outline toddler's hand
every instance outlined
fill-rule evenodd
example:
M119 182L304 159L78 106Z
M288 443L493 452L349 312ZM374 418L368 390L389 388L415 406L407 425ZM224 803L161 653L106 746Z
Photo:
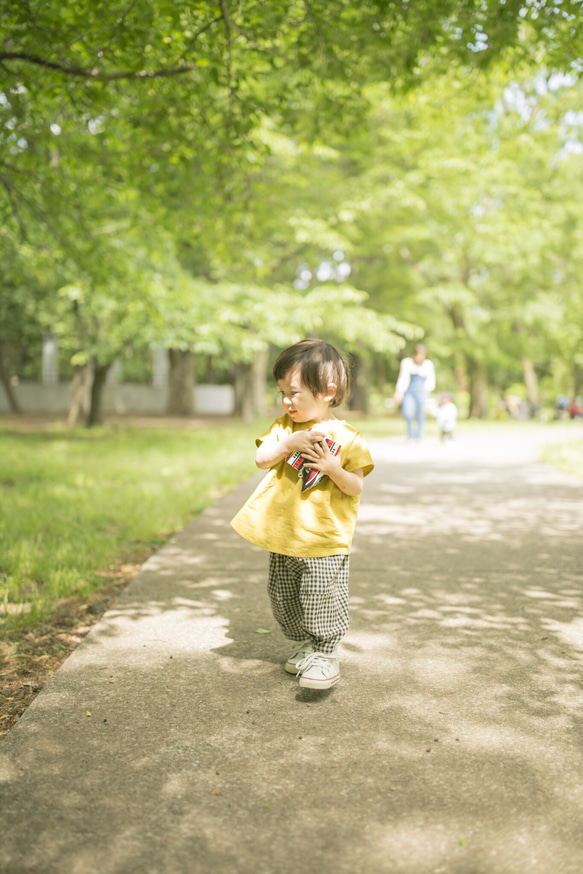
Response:
M310 467L319 471L332 477L341 470L341 454L340 450L336 455L332 454L325 439L321 439L320 441L315 443L311 448L303 452L302 455Z
M313 454L313 447L325 438L324 434L320 432L312 430L304 430L295 432L290 436L289 443L292 452L300 451L304 457L308 457L309 452Z

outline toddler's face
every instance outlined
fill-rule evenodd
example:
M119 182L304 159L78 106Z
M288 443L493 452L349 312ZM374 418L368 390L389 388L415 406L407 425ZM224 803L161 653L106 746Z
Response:
M301 379L299 370L293 370L278 382L282 403L284 410L294 422L300 423L321 421L329 418L329 401L325 400L323 395L314 396L310 390L304 385Z

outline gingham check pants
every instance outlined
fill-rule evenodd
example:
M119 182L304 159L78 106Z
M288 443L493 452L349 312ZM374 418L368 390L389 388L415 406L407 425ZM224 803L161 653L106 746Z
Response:
M269 566L268 591L274 616L286 637L298 641L310 638L317 652L332 653L349 627L348 603L349 555L339 555L311 558L297 558L270 552Z

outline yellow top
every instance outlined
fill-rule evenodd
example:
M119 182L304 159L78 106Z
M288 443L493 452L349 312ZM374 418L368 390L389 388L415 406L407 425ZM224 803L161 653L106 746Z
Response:
M255 491L231 521L233 528L251 543L271 552L297 557L319 557L340 554L349 554L361 495L347 496L326 476L310 490L301 492L302 480L284 458L268 472ZM258 446L268 437L280 440L294 431L315 427L340 444L341 465L345 470L352 471L362 468L365 476L371 472L374 466L368 447L359 432L346 422L334 419L321 423L294 423L289 416L285 415L276 420L268 431L255 441Z

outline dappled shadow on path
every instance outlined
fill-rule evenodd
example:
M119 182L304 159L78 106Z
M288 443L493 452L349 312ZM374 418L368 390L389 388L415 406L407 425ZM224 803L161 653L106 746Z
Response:
M583 626L580 527L583 510L583 484L538 466L488 468L450 458L416 464L382 464L367 482L351 564L351 628L343 645L342 682L327 695L302 691L281 666L286 649L271 617L265 591L266 557L232 533L227 520L242 499L243 491L217 504L148 564L117 605L55 677L8 740L0 765L5 814L0 864L12 872L210 872L214 870L284 874L311 869L342 872L497 874L578 872L582 869L583 790L579 778L583 764Z

